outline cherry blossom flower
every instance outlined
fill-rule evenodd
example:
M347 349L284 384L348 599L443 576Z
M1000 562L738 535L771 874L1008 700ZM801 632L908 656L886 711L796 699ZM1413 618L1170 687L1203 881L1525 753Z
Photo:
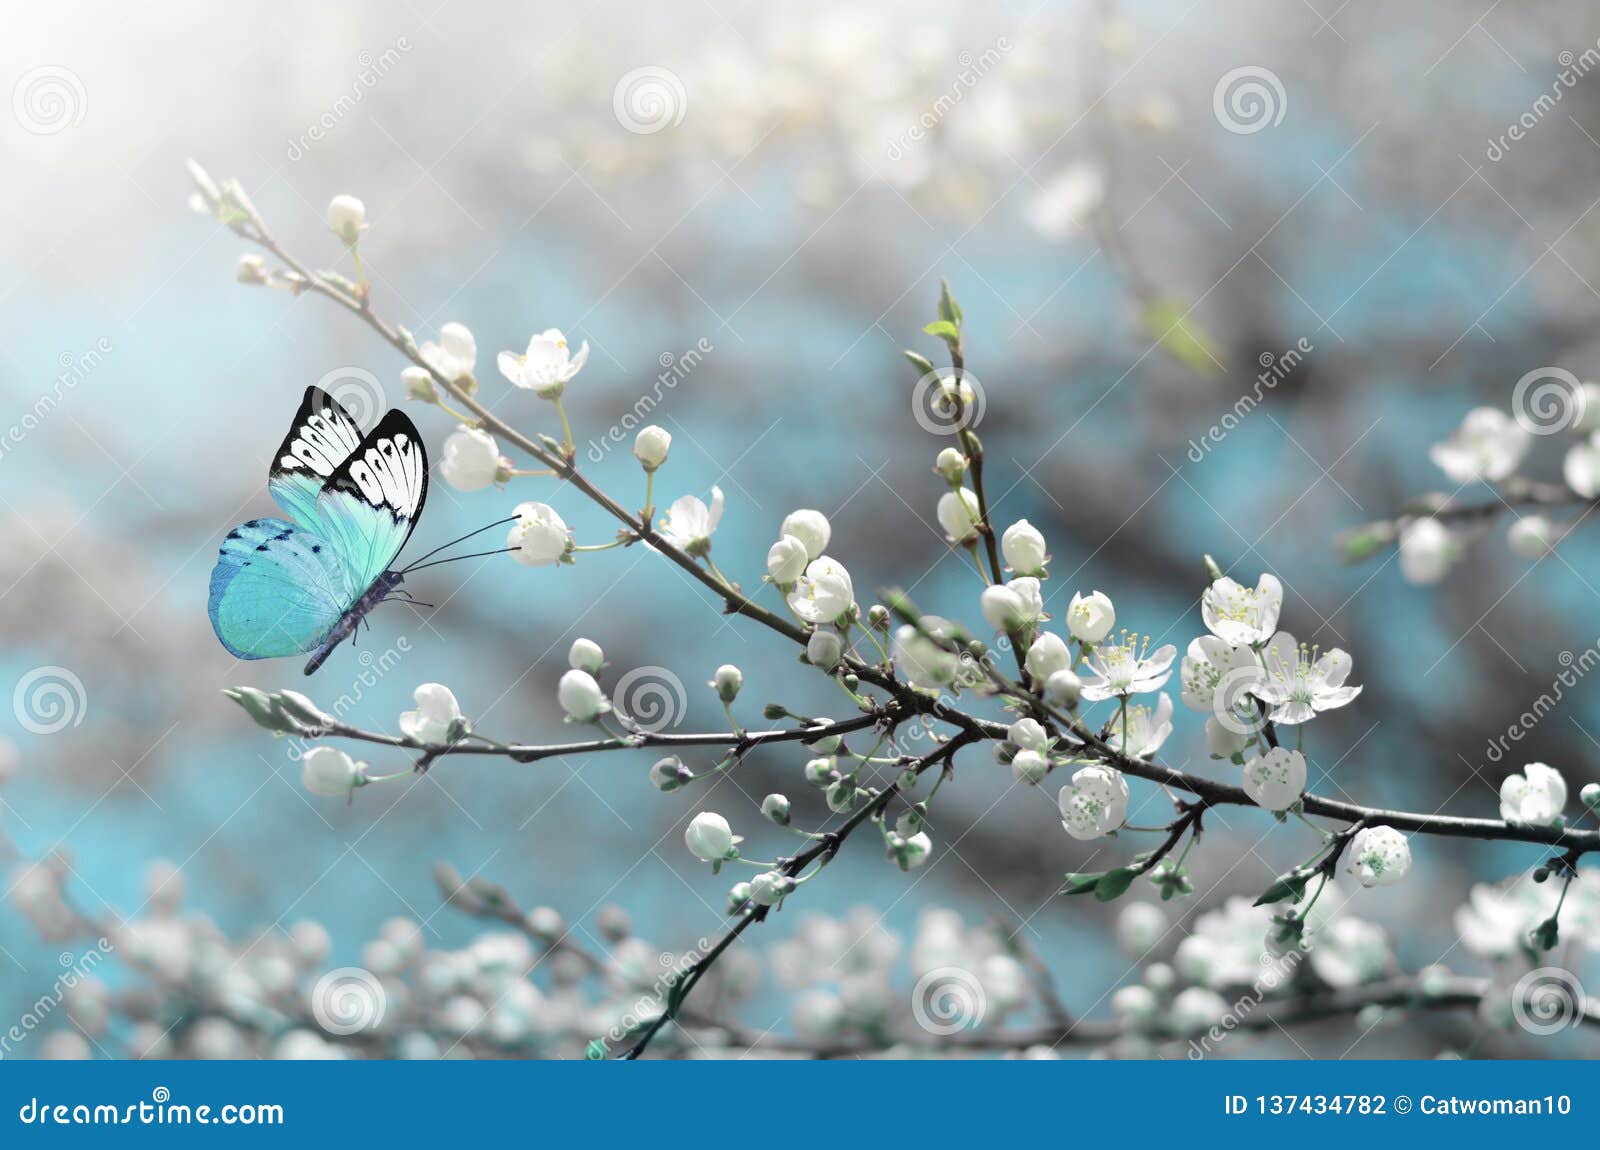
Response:
M470 380L476 367L477 348L474 336L466 326L456 321L441 326L439 342L425 342L418 349L419 357L443 378L458 383Z
M1082 678L1082 696L1092 702L1159 690L1169 679L1177 647L1168 643L1147 654L1148 638L1126 633L1123 643L1097 646L1088 662L1089 674Z
M510 461L503 457L493 436L480 429L463 426L446 438L440 471L446 482L460 491L477 491L509 478Z
M403 712L399 717L398 723L401 733L409 738L426 743L443 743L449 741L453 733L458 732L462 715L457 700L448 687L438 683L424 683L413 691L417 710Z
M1355 835L1349 846L1350 859L1348 868L1365 887L1392 885L1405 878L1411 867L1411 856L1408 839L1400 832L1388 826L1364 827Z
M659 425L650 425L640 430L636 437L632 453L648 473L658 469L667 459L672 439L671 434Z
M1229 709L1237 703L1240 695L1263 674L1260 663L1253 651L1247 646L1234 646L1214 636L1201 636L1191 642L1180 665L1181 699L1185 706L1197 712L1218 712L1219 707ZM1225 698L1217 699L1218 689L1226 683Z
M794 537L804 544L808 560L814 560L823 555L831 538L831 526L825 515L818 511L810 509L799 509L786 516L780 527L780 537Z
M1344 686L1352 666L1350 657L1338 647L1319 654L1319 649L1298 644L1288 632L1278 632L1268 644L1264 653L1265 673L1261 681L1250 688L1250 692L1270 705L1269 722L1290 725L1305 722L1322 712L1346 705L1361 693L1361 686Z
M1525 765L1522 774L1512 774L1503 781L1500 788L1500 815L1508 822L1531 826L1558 825L1562 822L1562 814L1568 795L1567 786L1561 772L1543 763L1536 762Z
M960 658L909 623L896 630L894 644L894 657L897 668L913 686L925 689L934 689L955 684L960 672ZM940 636L949 634L951 625L947 620L933 616L923 616L923 626L931 635Z
M1430 447L1429 458L1456 483L1465 484L1479 480L1498 482L1514 474L1529 447L1530 435L1512 416L1495 408L1479 407L1468 412L1460 426L1449 438Z
M1212 583L1202 595L1202 616L1207 629L1219 638L1232 645L1256 645L1266 642L1275 632L1282 604L1283 590L1281 582L1274 575L1263 573L1254 591L1244 587L1232 579L1225 577Z
M713 486L711 493L711 503L709 507L698 497L690 495L682 496L673 502L660 523L660 533L671 543L691 554L702 554L709 550L711 538L720 522L724 507L724 496L720 486Z
M1277 746L1245 765L1242 787L1252 800L1265 809L1277 812L1286 810L1299 800L1305 789L1307 777L1307 765L1305 757L1300 751Z
M1173 708L1170 696L1162 692L1154 708L1142 703L1128 703L1127 708L1127 736L1124 742L1123 722L1116 717L1111 721L1105 739L1106 743L1120 753L1133 758L1147 758L1155 754L1172 732L1171 719Z
M767 567L769 579L781 586L794 583L803 572L808 561L808 555L804 542L792 535L784 535L770 547L767 556Z
M1076 592L1068 608L1067 619L1068 630L1073 637L1084 643L1099 643L1111 630L1115 623L1115 612L1111 599L1096 589L1087 598Z
M1090 840L1102 837L1121 826L1126 820L1130 793L1127 783L1121 772L1113 768L1100 765L1088 765L1075 772L1070 782L1060 789L1058 801L1064 827L1071 836L1080 840Z
M518 521L508 531L507 546L514 549L511 554L516 561L526 566L537 567L557 564L567 558L572 545L571 533L561 516L547 504L536 502L525 502L516 507L514 512Z
M542 398L555 400L562 395L565 385L573 379L588 361L589 347L585 339L576 355L570 354L566 338L559 329L552 328L531 337L524 354L519 355L510 351L499 352L497 363L502 375L515 386L532 391Z
M852 580L846 568L835 560L825 555L812 561L787 597L790 606L802 619L815 624L833 623L850 610L854 602Z

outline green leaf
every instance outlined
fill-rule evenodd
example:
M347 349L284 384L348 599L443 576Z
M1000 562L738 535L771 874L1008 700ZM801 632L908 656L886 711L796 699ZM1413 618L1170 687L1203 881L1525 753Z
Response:
M936 369L931 360L912 350L907 349L902 352L906 358L921 374L926 375L934 373Z
M1314 873L1299 870L1295 870L1280 876L1259 896L1253 905L1259 906L1289 900L1297 901L1304 895L1305 889Z
M953 347L959 344L960 338L959 328L952 322L945 320L941 320L926 324L923 330L928 334L940 338Z
M1395 538L1394 525L1388 521L1380 521L1345 531L1336 537L1335 542L1341 561L1348 563L1358 563L1371 558L1386 548Z
M941 279L941 291L938 306L938 313L941 319L953 325L959 330L963 317L962 309L954 299L950 292L948 281Z
M260 726L271 731L279 732L283 730L280 719L273 706L271 697L264 692L252 687L235 687L223 691L224 695L238 704Z
M1106 872L1095 885L1095 896L1098 901L1105 902L1113 901L1127 891L1139 872L1135 868L1122 867Z
M1104 876L1105 872L1086 872L1082 873L1068 873L1065 877L1065 884L1057 894L1064 896L1070 896L1088 893L1095 890L1098 883Z
M1211 377L1221 373L1220 350L1214 340L1187 314L1189 309L1180 303L1173 301L1156 301L1146 308L1142 318L1145 329L1164 350L1198 374Z

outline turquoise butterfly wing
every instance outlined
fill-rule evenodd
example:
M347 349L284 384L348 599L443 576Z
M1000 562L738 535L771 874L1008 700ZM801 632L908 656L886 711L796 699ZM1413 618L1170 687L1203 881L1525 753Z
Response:
M268 489L293 522L275 518L252 520L228 532L212 574L208 608L214 631L226 649L243 660L277 657L316 650L318 665L330 648L351 631L355 620L380 599L368 595L409 537L426 499L428 463L419 433L403 413L393 410L364 439L351 416L325 392L310 387L269 472Z

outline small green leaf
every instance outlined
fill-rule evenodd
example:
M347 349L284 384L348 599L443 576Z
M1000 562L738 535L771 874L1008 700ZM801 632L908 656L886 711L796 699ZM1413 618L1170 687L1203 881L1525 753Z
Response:
M959 328L953 323L947 320L941 320L927 324L923 330L928 334L943 339L947 344L954 346L958 345L960 340Z
M1065 896L1084 894L1095 890L1096 886L1104 876L1105 872L1085 872L1083 873L1068 873L1065 877L1065 884L1057 894Z
M931 360L914 351L907 349L903 353L907 360L923 375L928 375L934 373L936 369Z
M959 330L963 317L962 309L954 299L950 292L948 281L941 279L941 291L938 306L938 313L941 319L953 325Z
M1175 301L1156 301L1146 308L1142 317L1145 329L1164 350L1198 374L1210 377L1220 373L1220 350L1214 340L1188 314L1190 309Z
M1106 872L1095 885L1095 896L1098 901L1105 902L1113 901L1127 891L1139 872L1135 868L1121 867Z
M1259 896L1253 905L1259 906L1289 900L1298 901L1303 895L1306 887L1314 872L1295 870L1280 876Z
M1340 560L1346 563L1358 563L1371 558L1386 548L1395 538L1395 528L1391 521L1380 521L1345 531L1336 537L1335 544Z

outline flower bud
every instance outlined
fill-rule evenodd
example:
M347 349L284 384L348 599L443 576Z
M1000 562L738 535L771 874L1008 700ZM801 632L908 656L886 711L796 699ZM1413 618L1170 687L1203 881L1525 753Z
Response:
M918 868L925 864L931 852L932 845L930 836L925 832L919 832L910 836L903 836L897 833L889 835L887 841L887 857L905 871Z
M610 711L611 707L593 676L584 670L572 669L563 674L558 683L558 702L571 721L585 723L593 721L600 715Z
M964 545L973 542L977 537L981 515L976 495L969 489L962 487L955 491L948 492L940 498L936 510L938 522L953 544Z
M767 569L770 580L781 585L793 584L803 573L808 561L806 547L803 541L792 535L784 535L770 547L767 556Z
M1216 717L1206 719L1204 731L1208 753L1217 758L1228 759L1243 751L1250 741L1247 736L1224 725Z
M790 822L790 802L787 797L779 793L766 795L760 808L764 816L774 823L780 826L787 826Z
M712 681L708 684L714 687L720 700L726 705L734 702L743 684L743 675L739 668L729 663L718 668Z
M836 813L847 813L855 807L858 795L857 785L853 778L846 777L830 783L826 791L826 800L830 810Z
M790 513L784 520L780 528L780 536L791 536L800 540L806 549L808 561L817 559L824 554L831 537L831 526L827 518L819 510L801 509Z
M733 886L728 893L728 903L726 913L731 916L739 914L749 905L752 895L752 883L740 881Z
M1115 612L1110 598L1097 590L1087 597L1075 593L1067 614L1068 629L1075 639L1088 643L1098 643L1109 634L1115 623Z
M1167 917L1161 909L1153 904L1142 902L1133 902L1126 905L1118 917L1116 927L1117 939L1125 954L1132 958L1141 958L1161 941L1168 929Z
M813 786L822 787L827 786L835 780L836 772L834 760L830 757L819 757L809 760L806 764L804 770L804 777L807 783Z
M500 453L496 440L488 433L480 429L461 426L446 439L440 471L447 483L461 491L474 491L483 489L500 480L503 474L509 477L509 464Z
M842 656L843 648L841 637L833 629L819 628L808 638L806 658L809 663L824 671L831 671L839 662Z
M1047 757L1035 750L1021 749L1016 752L1011 762L1014 777L1020 782L1030 785L1035 785L1042 781L1049 772L1050 764Z
M1583 786L1579 793L1580 800L1584 805L1592 810L1600 810L1600 784L1590 783Z
M551 906L534 907L525 914L524 924L529 933L539 941L549 944L557 941L565 935L567 928L562 914Z
M652 472L661 466L667 459L672 437L669 432L657 425L649 425L641 430L636 437L633 453L645 471Z
M1049 705L1071 709L1076 706L1081 696L1081 680L1071 669L1062 669L1051 673L1045 683L1044 696Z
M1002 536L1002 549L1005 560L1015 574L1021 576L1043 576L1049 559L1045 539L1039 530L1024 519L1016 522L1006 529Z
M261 286L270 283L270 278L264 257L257 253L243 253L239 258L236 268L236 281L242 284L253 286Z
M842 737L838 735L828 735L808 743L809 747L818 754L825 755L832 755L836 754L843 742Z
M327 209L327 221L330 229L348 245L354 245L362 232L366 227L364 203L358 198L347 195L340 195L333 198Z
M1055 671L1071 669L1072 657L1065 641L1058 635L1044 631L1033 642L1026 653L1025 666L1032 678L1041 683L1046 682Z
M702 861L718 863L737 856L737 843L743 840L733 834L727 820L715 812L702 812L693 817L685 833L685 840L689 851Z
M999 631L1010 632L1020 628L1030 621L1028 607L1021 595L1008 586L992 585L983 590L980 603L983 616L990 626Z
M968 462L963 454L953 447L947 447L940 451L936 459L934 470L951 484L959 484L967 471Z
M595 642L586 638L579 638L570 646L568 658L570 667L587 672L593 675L598 673L604 665L603 649Z
M756 875L750 882L750 900L761 906L772 906L794 891L796 885L793 879L777 871L767 871Z
M437 389L432 375L424 368L413 365L402 370L401 379L409 399L427 403L437 402L438 397Z
M1520 558L1535 559L1543 557L1552 550L1558 538L1558 531L1547 517L1540 515L1528 515L1517 518L1508 529L1508 541L1511 551Z
M878 631L887 631L890 621L890 612L886 607L880 604L873 604L867 612L868 623L871 628Z
M348 796L351 791L365 782L366 764L353 761L343 750L330 746L317 746L306 752L302 759L302 781L307 790L319 796L340 798Z
M661 758L650 768L650 780L657 789L665 793L679 789L695 779L692 771L683 763L679 757L674 755Z

